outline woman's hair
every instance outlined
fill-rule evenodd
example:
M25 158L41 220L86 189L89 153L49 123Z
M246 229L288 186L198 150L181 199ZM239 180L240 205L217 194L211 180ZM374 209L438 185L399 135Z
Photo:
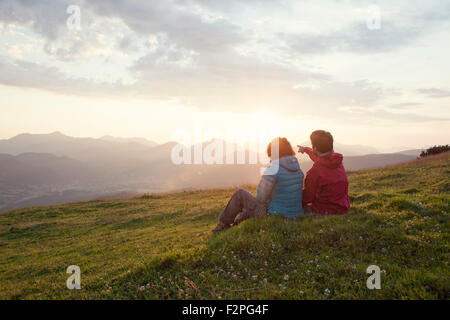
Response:
M323 130L317 130L312 133L310 137L312 146L316 148L320 153L324 153L329 152L333 150L333 139L332 135L328 132Z
M273 139L269 144L267 148L267 156L273 159L280 158L287 156L295 156L295 152L290 143L285 137L281 138L282 137L280 137ZM278 146L278 157L275 153L272 158L272 144L276 149Z

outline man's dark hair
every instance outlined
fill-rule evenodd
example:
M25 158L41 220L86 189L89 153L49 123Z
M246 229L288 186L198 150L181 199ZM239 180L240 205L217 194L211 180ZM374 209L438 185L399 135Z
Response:
M315 147L320 153L324 153L329 152L333 150L333 141L334 143L333 136L329 132L322 130L317 130L312 133L310 137L312 146L313 148Z
M267 155L272 158L272 152L271 154L272 148L272 143L275 143L274 147L276 148L278 144L279 151L278 158L281 158L287 156L295 156L296 154L289 141L284 136L283 138L279 137L280 138L276 138L270 142L267 148ZM277 158L275 154L273 158Z

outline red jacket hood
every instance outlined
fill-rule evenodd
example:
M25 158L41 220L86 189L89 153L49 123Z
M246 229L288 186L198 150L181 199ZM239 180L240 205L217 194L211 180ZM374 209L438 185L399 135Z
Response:
M341 165L343 160L343 155L339 153L334 153L336 152L332 151L328 154L323 156L318 157L318 158L317 162L323 166L334 169Z

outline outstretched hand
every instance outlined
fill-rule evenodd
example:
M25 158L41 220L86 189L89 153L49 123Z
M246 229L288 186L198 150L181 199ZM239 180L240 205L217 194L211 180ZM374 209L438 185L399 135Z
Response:
M306 150L307 147L302 147L304 146L297 145L298 149L299 147L298 152L303 154Z

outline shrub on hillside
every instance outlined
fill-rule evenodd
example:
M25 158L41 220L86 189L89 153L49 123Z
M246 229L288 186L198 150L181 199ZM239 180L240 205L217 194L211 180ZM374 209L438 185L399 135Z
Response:
M430 155L440 154L441 153L450 151L450 146L448 145L442 145L438 146L434 146L426 150L421 152L420 157L423 158Z

